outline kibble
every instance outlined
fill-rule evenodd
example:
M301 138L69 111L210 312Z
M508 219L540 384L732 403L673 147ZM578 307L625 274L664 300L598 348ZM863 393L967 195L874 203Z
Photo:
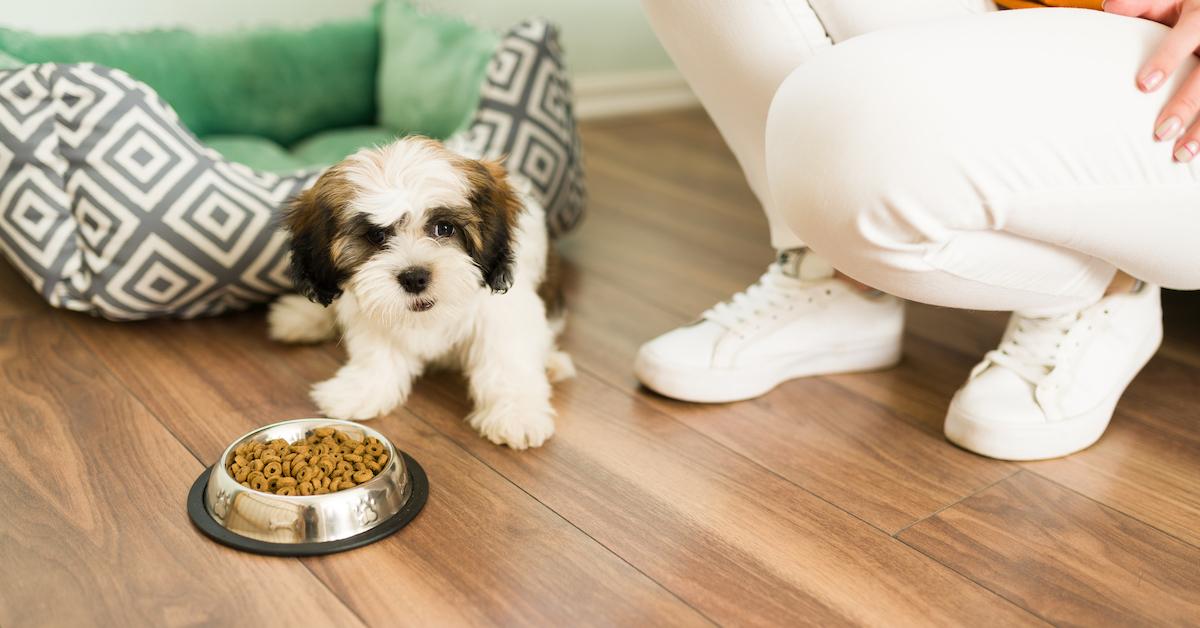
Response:
M387 463L386 447L377 438L369 437L361 443L340 430L327 427L314 429L305 439L290 444L281 439L264 442L247 443L237 447L227 464L227 470L238 483L254 490L282 495L321 495L348 489L371 480Z

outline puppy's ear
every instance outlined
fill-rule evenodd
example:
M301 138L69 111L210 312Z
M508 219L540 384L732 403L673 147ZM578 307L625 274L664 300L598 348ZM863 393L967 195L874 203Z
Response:
M315 185L296 196L283 213L282 225L291 235L291 253L290 274L297 291L312 300L326 306L343 293L340 285L342 277L335 265L331 250L333 239L337 229L336 217L331 209L324 203L320 193L321 181Z
M472 161L467 163L468 177L471 187L470 202L479 219L478 236L471 252L475 262L482 269L483 283L495 293L504 293L511 287L513 280L513 243L518 219L523 207L517 194L510 184L504 167L495 161Z

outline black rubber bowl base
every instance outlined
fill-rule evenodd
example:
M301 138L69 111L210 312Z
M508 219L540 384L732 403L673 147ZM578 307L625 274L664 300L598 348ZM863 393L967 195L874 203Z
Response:
M400 510L381 524L361 534L335 541L311 543L277 543L261 541L236 534L218 524L208 512L204 504L204 494L212 467L207 468L195 482L189 492L187 500L187 511L194 525L204 534L217 542L232 548L258 554L277 556L315 556L345 551L366 545L390 536L413 520L426 503L429 491L428 480L423 468L406 453L400 452L407 468L412 486L412 491L408 500Z

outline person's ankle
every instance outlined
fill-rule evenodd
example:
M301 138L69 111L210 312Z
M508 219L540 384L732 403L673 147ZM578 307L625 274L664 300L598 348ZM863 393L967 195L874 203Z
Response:
M1143 282L1132 276L1122 271L1118 271L1105 291L1104 296L1108 296L1116 294L1129 293L1137 292L1142 286Z
M777 250L777 263L785 276L804 281L818 281L831 278L835 271L828 261L808 248L803 246L787 249Z
M818 281L828 279L838 279L860 292L880 292L879 290L860 282L837 270L825 259L806 247L797 247L777 251L777 260L785 275L805 281Z

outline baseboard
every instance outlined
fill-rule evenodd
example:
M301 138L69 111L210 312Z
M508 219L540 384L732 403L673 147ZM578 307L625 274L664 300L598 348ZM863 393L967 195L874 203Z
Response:
M577 116L582 119L592 119L689 107L698 104L697 99L681 75L674 68L669 69L608 73L586 74L575 76L574 83Z

